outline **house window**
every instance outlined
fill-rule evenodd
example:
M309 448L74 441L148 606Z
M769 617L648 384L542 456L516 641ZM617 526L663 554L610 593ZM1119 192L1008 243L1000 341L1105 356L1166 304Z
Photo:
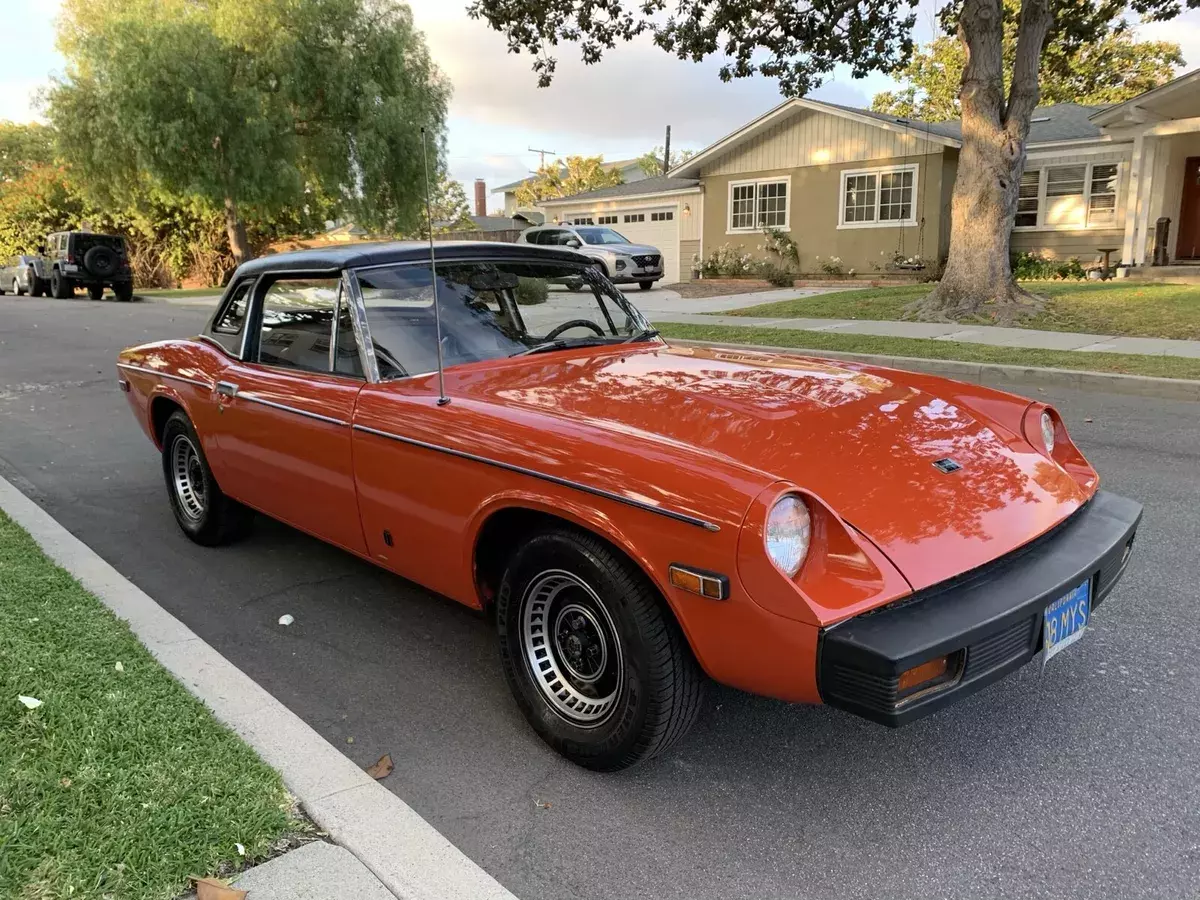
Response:
M1088 223L1091 226L1115 225L1116 215L1117 183L1118 169L1116 164L1093 165L1090 180Z
M597 224L601 225L618 224L618 215L605 215L597 217Z
M1115 163L1077 164L1032 169L1023 174L1019 190L1015 228L1053 228L1114 227L1116 223L1119 165Z
M645 222L645 213L637 213L635 214L624 214L624 223L630 223Z
M841 204L839 214L839 227L867 227L883 225L915 225L915 195L917 183L917 166L911 165L891 168L846 171L842 173Z
M789 179L778 179L754 182L733 183L730 187L730 206L729 231L748 231L766 228L788 228ZM667 219L673 218L673 213L664 214Z
M576 217L569 223L576 225L594 225L595 223L592 217Z
M651 214L651 221L671 221L674 217L673 211L667 211L665 212L655 212Z

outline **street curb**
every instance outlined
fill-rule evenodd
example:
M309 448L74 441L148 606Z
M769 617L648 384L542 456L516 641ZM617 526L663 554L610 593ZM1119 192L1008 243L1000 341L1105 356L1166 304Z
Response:
M253 747L266 762L280 772L288 788L318 825L369 869L399 900L512 900L516 898L397 797L372 778L270 694L127 579L4 478L0 476L0 508L31 535L47 555L65 569L127 624L158 661L222 721Z
M1088 391L1100 391L1136 396L1200 402L1200 381L1146 376L1116 374L1054 368L1031 367L871 354L730 342L716 342L666 337L667 342L674 345L732 349L743 348L784 354L810 356L857 362L891 368L946 376L959 380L994 385L999 380L1012 386L1059 387Z

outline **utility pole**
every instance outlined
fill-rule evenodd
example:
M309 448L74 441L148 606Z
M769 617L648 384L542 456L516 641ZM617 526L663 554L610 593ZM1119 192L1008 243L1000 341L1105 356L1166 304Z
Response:
M667 124L666 129L664 157L663 174L665 177L670 167L671 151L671 126Z
M554 151L552 150L533 148L527 148L528 152L540 153L540 169L545 169L545 157L547 153L554 155Z

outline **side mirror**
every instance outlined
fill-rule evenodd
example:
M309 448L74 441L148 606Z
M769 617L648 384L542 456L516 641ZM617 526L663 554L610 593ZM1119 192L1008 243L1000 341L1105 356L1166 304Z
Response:
M565 246L574 249L578 249L582 246L580 241L575 238L571 238L567 240Z

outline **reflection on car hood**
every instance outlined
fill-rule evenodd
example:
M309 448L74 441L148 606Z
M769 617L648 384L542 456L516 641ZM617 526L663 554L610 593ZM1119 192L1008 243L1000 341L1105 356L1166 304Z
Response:
M599 244L586 245L587 248L595 250L606 250L626 255L638 255L651 254L660 255L660 251L658 248L648 245L628 243L630 244L611 244L597 245Z
M641 345L618 353L587 351L538 357L538 365L499 367L473 380L468 392L485 401L579 419L654 441L691 446L812 491L888 555L917 590L993 560L1054 526L1082 505L1089 495L1068 475L1018 437L968 410L907 385L825 361L742 351ZM932 462L949 457L962 467L944 474Z

